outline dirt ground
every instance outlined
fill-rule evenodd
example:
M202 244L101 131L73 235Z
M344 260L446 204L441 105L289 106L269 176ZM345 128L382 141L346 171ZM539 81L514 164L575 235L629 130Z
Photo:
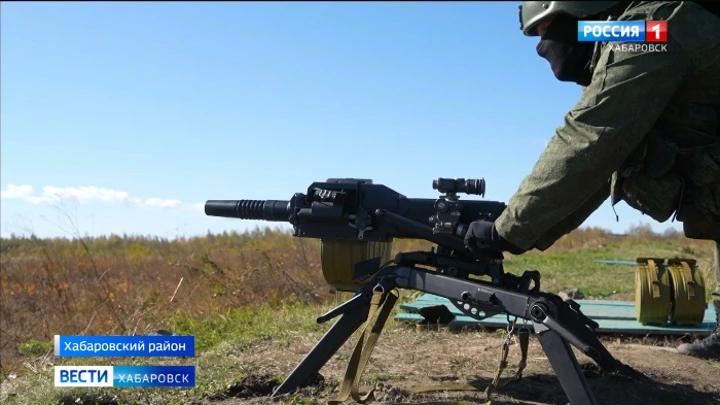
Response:
M481 404L487 399L482 391L494 376L503 338L498 333L470 332L396 330L383 332L364 374L366 380L359 390L364 393L375 384L379 392L371 403L430 403L434 401L460 400ZM650 382L638 382L618 375L599 375L592 366L590 359L576 351L579 362L587 368L587 380L599 404L647 404L720 405L720 363L692 358L675 353L674 342L662 345L633 343L612 338L602 338L608 349L616 358L650 378ZM251 353L236 354L238 364L255 365L257 372L246 377L243 383L229 388L223 398L198 400L195 404L227 405L273 403L324 403L337 395L355 339L354 337L320 372L323 382L304 389L290 400L274 401L265 396L274 383L262 380L264 374L287 375L314 345L315 340L300 340L279 349L273 342L258 344ZM527 367L521 381L502 387L493 397L493 404L556 405L569 403L537 340L531 336ZM469 383L482 387L479 392L444 392L408 395L401 395L398 389L448 383ZM506 381L516 369L520 354L519 346L511 346L507 369L501 382Z

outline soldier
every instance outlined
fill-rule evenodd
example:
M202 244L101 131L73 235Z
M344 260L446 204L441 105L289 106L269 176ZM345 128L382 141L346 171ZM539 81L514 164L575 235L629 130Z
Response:
M549 62L552 71L559 81L578 83L584 90L580 100L566 115L529 175L522 182L502 215L495 222L474 221L465 236L467 249L492 248L517 254L533 249L545 250L559 238L577 228L609 197L613 206L621 200L659 222L672 218L682 222L685 237L715 241L715 276L718 286L713 296L715 310L720 324L720 258L717 253L720 242L720 35L720 18L698 2L677 1L622 2L614 1L524 1L520 7L521 29L526 36L540 36L537 53ZM628 49L615 43L577 42L577 20L666 20L668 29L665 52L651 52ZM681 353L709 359L720 359L720 325L700 344L679 346Z

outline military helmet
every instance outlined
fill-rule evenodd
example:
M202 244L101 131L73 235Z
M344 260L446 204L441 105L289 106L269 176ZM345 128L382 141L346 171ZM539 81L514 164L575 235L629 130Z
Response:
M585 18L602 12L610 8L620 2L616 1L523 1L519 8L519 12L521 29L526 36L539 36L536 27L538 22L548 16L564 13L577 18Z

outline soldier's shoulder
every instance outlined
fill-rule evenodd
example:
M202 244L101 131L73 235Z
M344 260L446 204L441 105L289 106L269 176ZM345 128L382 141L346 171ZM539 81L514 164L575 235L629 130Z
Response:
M675 60L680 64L688 61L697 66L712 66L720 63L720 34L720 16L714 14L695 2L681 1L647 1L645 2L633 2L615 19L619 21L640 21L644 20L661 21L667 21L667 41L661 44L623 43L606 42L601 44L595 57L609 63L608 53L614 54L616 58L624 53L631 57L646 48L661 49L651 59L660 59Z
M634 2L619 16L617 20L642 20L667 21L668 42L682 48L691 56L712 50L718 51L720 44L720 35L716 34L720 31L720 16L709 11L697 2L687 1L646 1L644 2Z

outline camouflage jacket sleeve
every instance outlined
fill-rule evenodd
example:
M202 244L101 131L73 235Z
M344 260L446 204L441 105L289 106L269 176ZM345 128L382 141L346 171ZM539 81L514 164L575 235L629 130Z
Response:
M630 48L640 45L611 43L604 46L595 69L592 81L572 110L566 114L563 125L558 128L530 174L522 181L517 191L509 200L507 209L496 221L497 232L506 240L523 249L537 248L543 250L552 245L563 233L557 228L571 224L578 227L609 195L611 176L641 143L681 84L691 65L690 58L675 39L668 35L667 52L646 52Z

